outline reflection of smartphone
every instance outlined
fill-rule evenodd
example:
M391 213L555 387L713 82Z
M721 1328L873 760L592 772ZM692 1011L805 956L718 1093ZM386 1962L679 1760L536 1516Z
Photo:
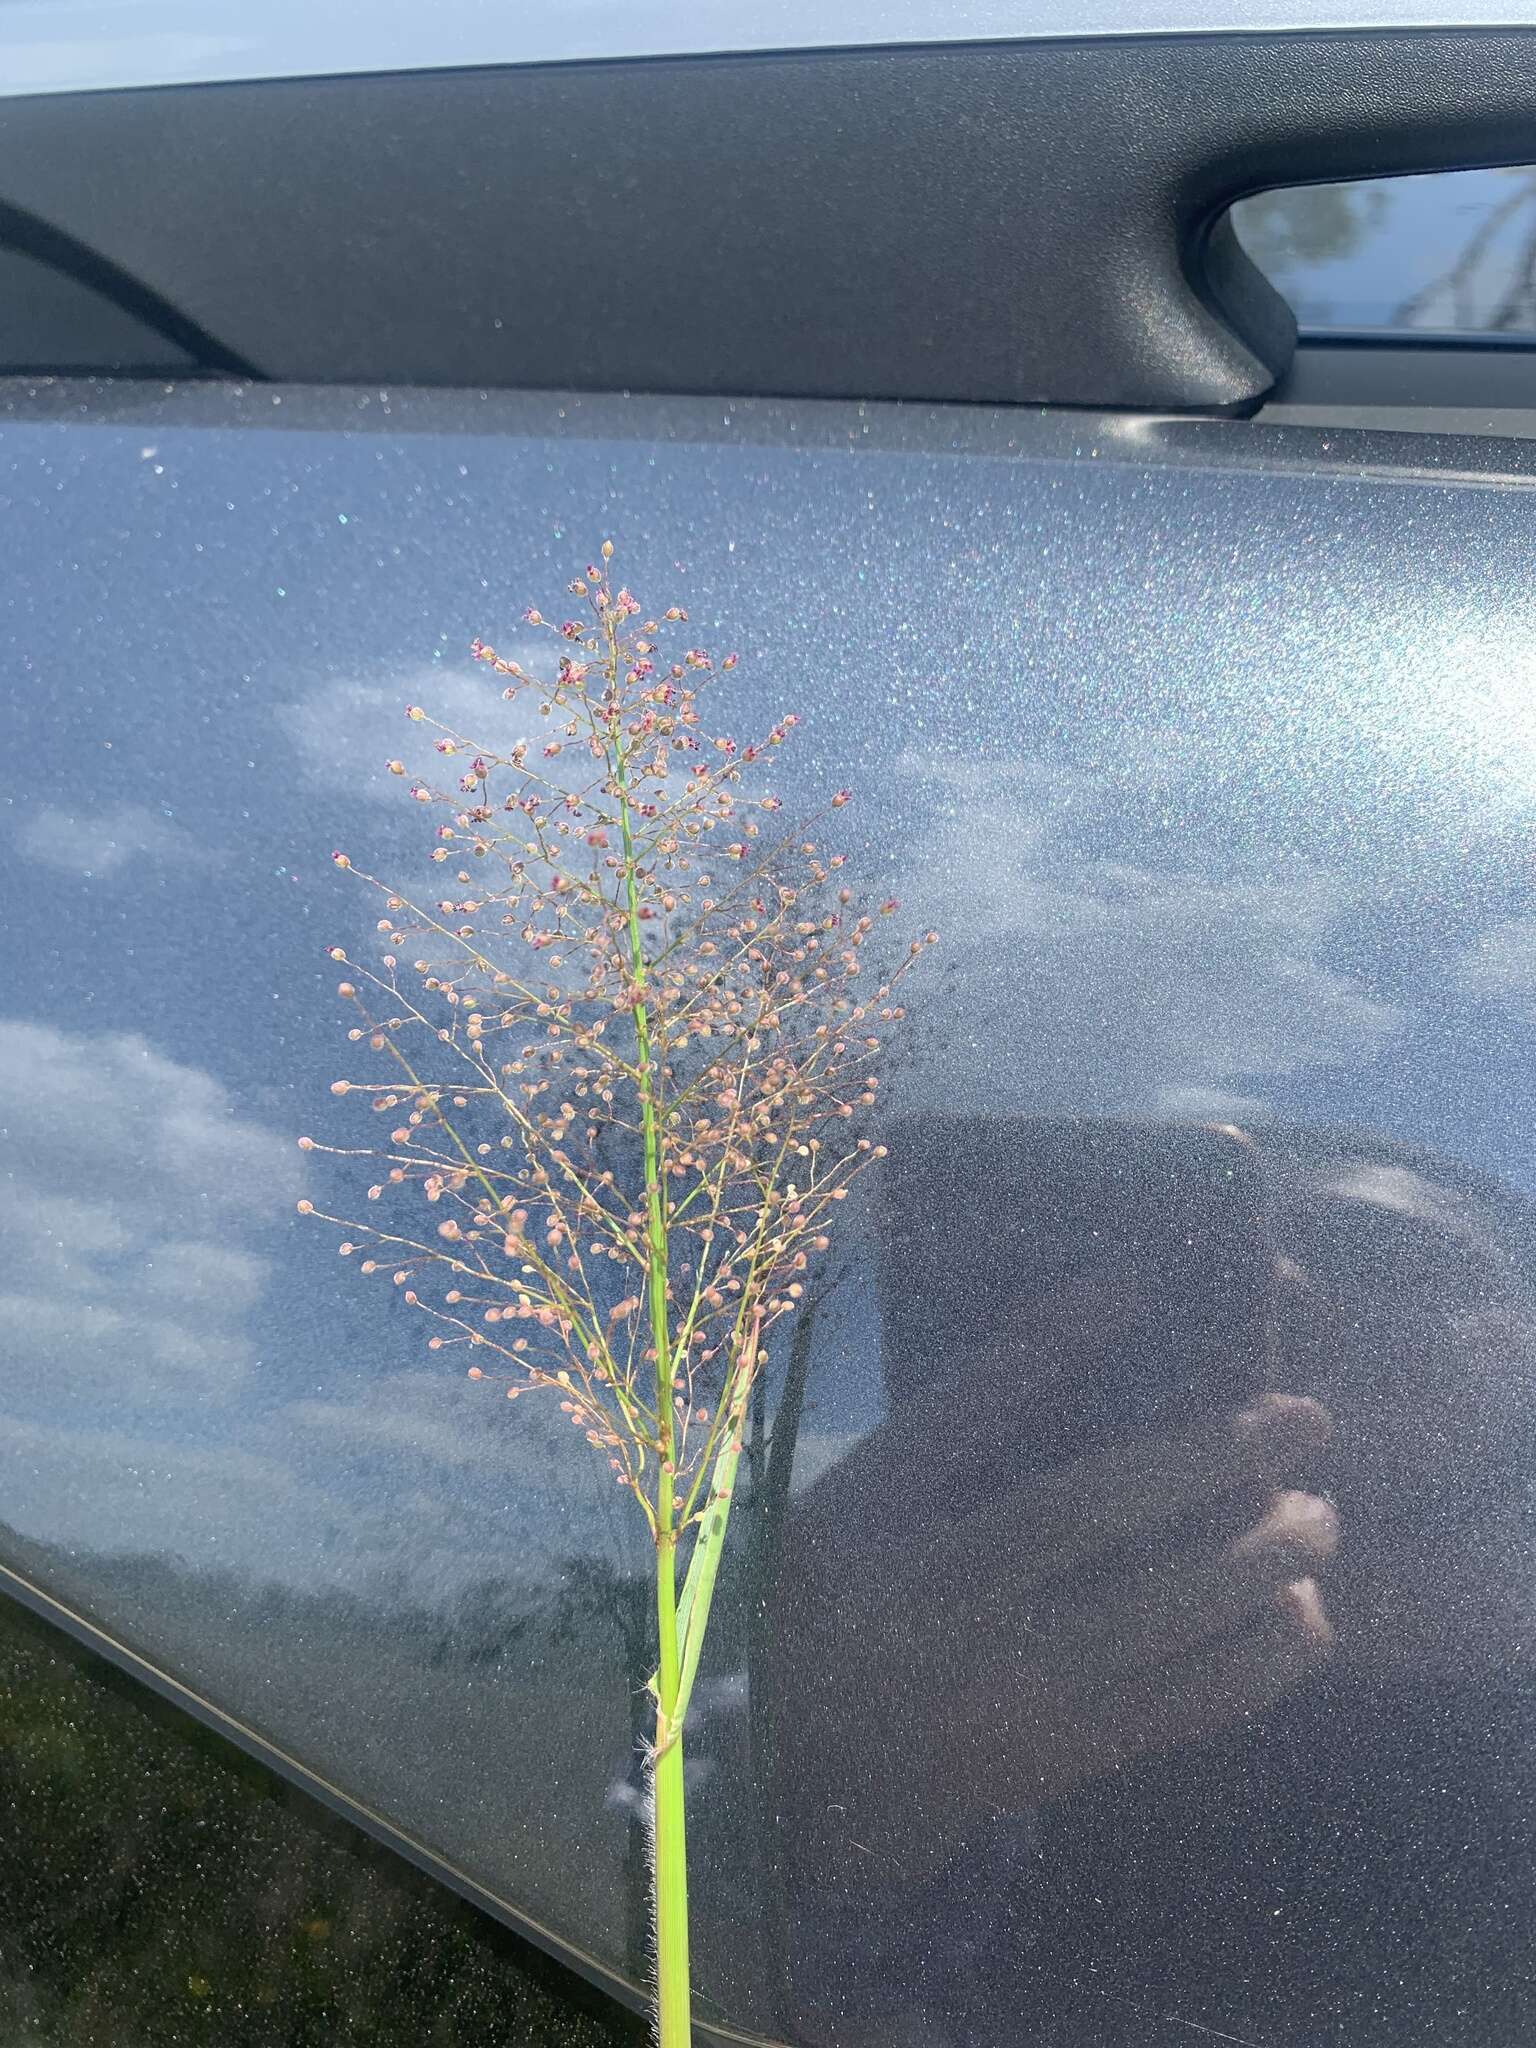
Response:
M978 1429L1015 1417L1008 1429L1014 1473L1056 1464L1147 1432L1169 1434L1248 1403L1268 1386L1276 1254L1257 1149L1233 1127L1082 1120L944 1118L925 1113L895 1126L882 1179L882 1333L884 1370L893 1423L906 1406L975 1416Z

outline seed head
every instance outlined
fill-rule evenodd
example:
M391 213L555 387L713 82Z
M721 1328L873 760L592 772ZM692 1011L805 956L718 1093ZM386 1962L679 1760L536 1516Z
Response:
M886 1150L861 1132L875 1105L882 1031L903 1019L895 985L935 935L882 950L880 931L896 900L862 912L841 873L847 856L777 824L786 800L755 780L801 721L789 712L744 744L722 730L703 701L740 659L677 643L686 608L645 613L633 592L607 582L610 543L566 586L579 616L552 620L530 605L523 619L556 634L555 671L534 700L547 723L510 742L432 722L437 754L470 758L456 789L408 783L412 802L441 806L427 846L434 886L387 893L377 955L361 972L340 946L326 952L355 977L337 984L342 1000L370 999L348 1035L366 1069L331 1092L367 1103L374 1147L298 1141L302 1150L371 1160L363 1186L376 1223L347 1222L339 1249L370 1276L406 1249L392 1281L430 1321L430 1349L462 1344L493 1353L509 1399L553 1387L572 1423L653 1516L674 1488L680 1514L738 1424L776 1324L814 1300L833 1206ZM651 1322L652 1201L663 1190L665 1341L658 1347ZM469 654L525 692L533 679L481 639ZM658 1173L645 1185L646 1143Z

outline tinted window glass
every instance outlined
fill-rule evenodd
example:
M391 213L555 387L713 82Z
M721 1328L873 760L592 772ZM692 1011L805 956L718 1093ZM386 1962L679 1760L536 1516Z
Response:
M1519 168L1460 172L1278 190L1242 202L1232 211L1238 237L1288 300L1304 328L1389 329L1520 335L1536 333L1536 171Z
M0 2022L9 2041L119 2048L214 2039L246 2048L292 2048L323 2042L612 2045L644 2039L641 2025L329 1816L229 1747L0 1597Z
M605 532L636 590L687 605L701 641L741 648L733 724L803 715L779 785L792 816L848 784L851 873L945 937L915 1004L884 1181L841 1234L798 1343L777 1353L690 1752L702 2010L797 2042L1012 2037L1024 2011L1044 2041L1157 2038L1143 2012L1282 2043L1515 2039L1532 2023L1524 1931L1535 1864L1527 1623L1536 1174L1520 1118L1533 1046L1536 548L1524 489L1473 483L1506 450L967 412L271 391L20 391L3 426L5 665L20 711L5 767L11 866L0 1087L6 1170L0 1509L7 1555L560 1936L639 1974L644 1903L633 1744L647 1657L644 1542L548 1410L489 1397L425 1344L398 1291L369 1289L293 1204L344 1170L293 1145L338 1112L327 1091L347 1050L327 945L381 945L369 896L328 858L420 875L419 816L385 762L431 769L407 701L506 732L500 695L464 649L477 631L520 653L524 602L550 606Z
M100 369L140 374L177 374L195 366L190 355L135 315L54 266L15 250L0 247L0 362L9 373L19 370L76 371Z

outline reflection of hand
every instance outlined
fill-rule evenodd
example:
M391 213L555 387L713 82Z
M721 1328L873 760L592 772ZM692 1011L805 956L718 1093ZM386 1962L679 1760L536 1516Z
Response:
M982 1513L986 1531L959 1530L974 1563L969 1586L977 1631L968 1660L952 1673L949 1739L965 1747L984 1741L1004 1752L993 1798L1041 1799L1147 1751L1197 1739L1274 1702L1311 1670L1333 1641L1314 1576L1339 1540L1336 1514L1322 1497L1274 1484L1298 1456L1321 1445L1330 1430L1326 1411L1309 1399L1273 1395L1228 1422L1171 1440L1137 1444L1075 1462L1019 1500L998 1501ZM1253 1518L1236 1537L1177 1543L1178 1524L1238 1503Z
M1337 1516L1323 1498L1281 1484L1331 1433L1328 1412L1309 1398L1268 1394L1253 1408L1175 1439L1142 1441L1084 1458L991 1498L928 1535L911 1555L897 1534L881 1564L855 1565L806 1649L821 1668L813 1697L798 1703L829 1734L810 1773L826 1809L808 1820L870 1854L888 1853L911 1870L972 1814L1046 1800L1139 1755L1205 1737L1277 1701L1325 1657L1333 1639L1314 1574L1337 1546ZM878 1698L908 1760L899 1786L878 1783L867 1753L870 1698ZM839 1705L859 1719L846 1748L836 1735ZM913 1588L929 1588L931 1608L913 1604Z

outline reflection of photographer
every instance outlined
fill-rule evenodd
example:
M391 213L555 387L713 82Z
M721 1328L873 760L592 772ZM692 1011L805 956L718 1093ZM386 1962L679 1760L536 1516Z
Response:
M1524 1202L1480 1176L1386 1145L1297 1134L1123 1125L916 1122L895 1137L888 1177L883 1323L888 1419L795 1504L777 1586L779 1810L792 1921L791 2005L808 2038L852 2041L919 2014L930 2039L1008 2039L1049 2024L1051 2042L1116 2040L1138 2006L1256 2040L1508 2038L1523 1986L1524 1902L1536 1878L1525 1666L1536 1638L1527 1478L1536 1408L1536 1227ZM1447 2034L1441 2005L1472 2032Z

